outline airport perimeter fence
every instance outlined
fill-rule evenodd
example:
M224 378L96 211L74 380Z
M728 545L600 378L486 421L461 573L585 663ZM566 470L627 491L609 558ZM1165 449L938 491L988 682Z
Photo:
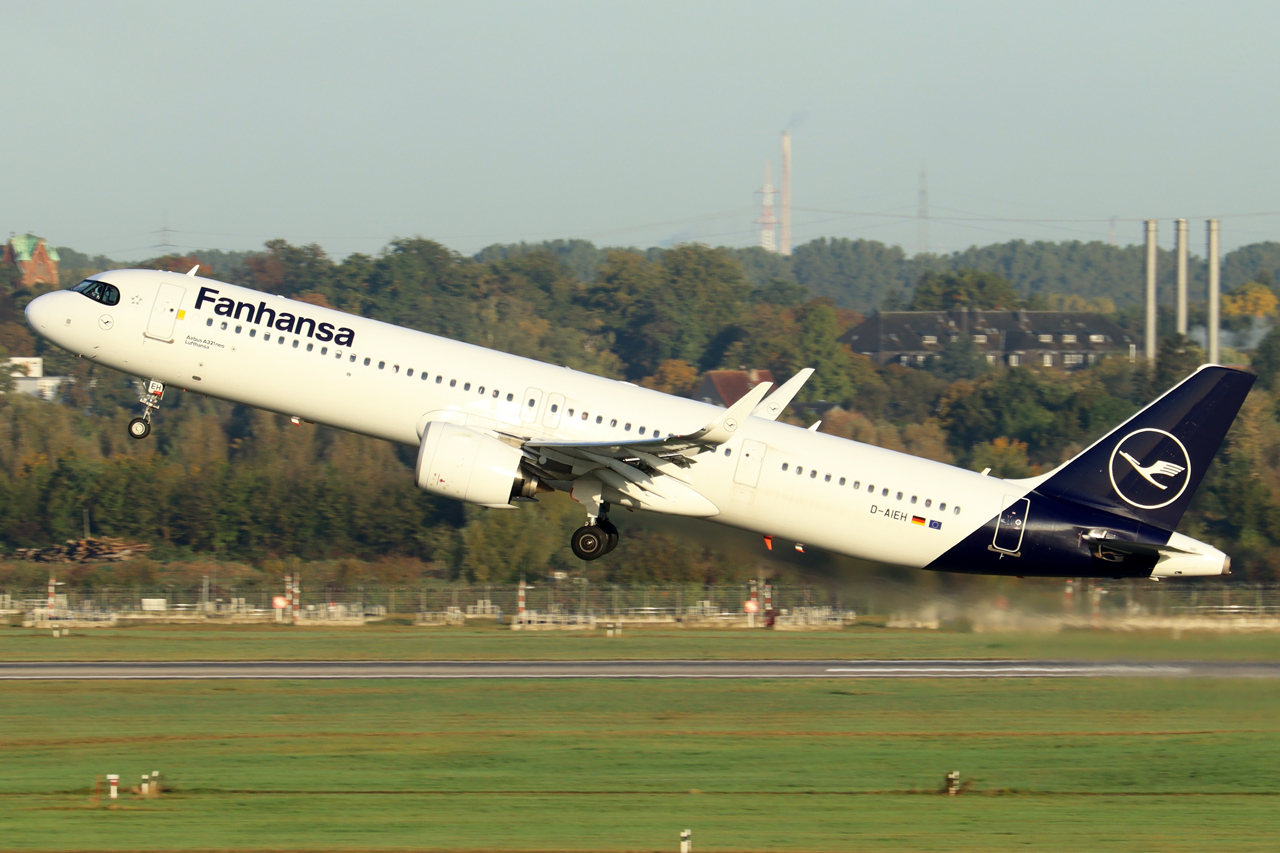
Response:
M751 595L750 585L630 585L596 584L576 579L525 584L525 611L594 617L705 616L740 614ZM455 613L468 618L510 618L519 611L520 585L472 584L446 584L411 587L360 586L341 589L308 589L303 577L298 603L301 610L369 617ZM84 592L55 590L55 608L78 614L136 612L251 614L278 609L281 597L291 606L283 581L278 590L243 591L214 585L188 588L152 587ZM762 613L767 600L777 611L827 607L837 610L855 609L839 595L822 588L760 585L755 596ZM49 607L48 589L7 590L0 594L0 611L17 612Z

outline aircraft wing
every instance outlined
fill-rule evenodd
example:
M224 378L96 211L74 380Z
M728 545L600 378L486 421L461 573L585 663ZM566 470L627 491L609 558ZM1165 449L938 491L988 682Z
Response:
M604 502L668 513L704 517L717 514L720 510L691 488L687 472L699 454L712 451L732 438L740 426L759 404L769 389L769 382L758 385L700 430L687 434L617 442L525 441L523 449L545 484L570 492L575 499L588 504Z

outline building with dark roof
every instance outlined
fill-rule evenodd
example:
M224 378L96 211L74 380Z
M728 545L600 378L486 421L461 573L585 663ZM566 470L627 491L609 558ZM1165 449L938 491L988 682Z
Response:
M1070 369L1094 364L1106 357L1115 356L1133 360L1142 346L1141 336L1125 330L1104 315L1088 312L976 310L963 308L949 311L888 311L876 313L838 338L854 351L871 357L877 364L925 365L930 357L939 355L948 343L969 334L976 348L989 363L1010 366L1029 365Z
M761 382L776 383L772 374L769 370L711 370L706 373L694 395L694 399L720 406L727 407L735 403ZM776 389L776 384L771 384L770 392Z
M53 247L47 246L46 239L30 234L12 236L4 246L0 262L19 268L21 288L28 289L41 285L56 287L59 283L58 274L59 255Z

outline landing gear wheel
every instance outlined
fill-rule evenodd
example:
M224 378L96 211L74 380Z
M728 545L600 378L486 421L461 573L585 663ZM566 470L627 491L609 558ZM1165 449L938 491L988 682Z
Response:
M606 518L602 518L597 521L596 527L600 529L606 536L606 546L602 554L607 554L616 548L618 542L619 536L617 528Z
M136 417L129 422L128 427L129 436L137 440L145 439L150 434L151 426L149 422L140 417Z
M608 535L597 525L581 527L574 532L571 538L571 547L575 555L585 561L595 560L607 553Z

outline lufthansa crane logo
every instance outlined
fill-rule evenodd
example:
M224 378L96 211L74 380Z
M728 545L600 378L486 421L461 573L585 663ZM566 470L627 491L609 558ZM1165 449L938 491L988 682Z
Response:
M1118 496L1132 506L1142 509L1158 509L1173 503L1185 492L1191 476L1189 455L1181 441L1170 433L1160 429L1144 428L1135 431L1124 437L1113 449L1109 465L1110 481Z

